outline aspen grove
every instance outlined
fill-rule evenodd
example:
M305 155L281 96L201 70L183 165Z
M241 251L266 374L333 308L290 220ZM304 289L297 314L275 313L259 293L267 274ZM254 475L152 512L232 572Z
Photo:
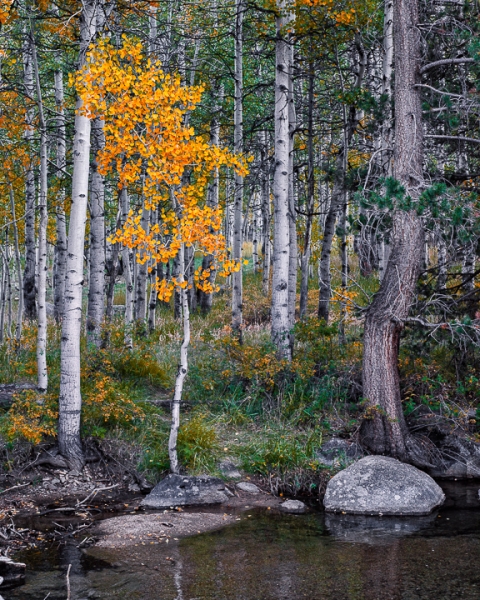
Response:
M316 451L331 436L356 442L365 452L390 456L424 469L440 469L454 444L468 454L480 441L480 130L480 9L477 1L407 0L157 0L129 2L122 0L0 0L0 435L4 447L21 448L22 457L80 474L92 459L92 448L129 447L134 469L152 482L165 473L217 473L220 459L229 458L269 482L273 491L319 491L328 471Z

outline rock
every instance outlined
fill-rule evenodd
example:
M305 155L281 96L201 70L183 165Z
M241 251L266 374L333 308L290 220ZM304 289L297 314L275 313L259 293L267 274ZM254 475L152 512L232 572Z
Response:
M242 476L237 467L233 462L226 460L219 463L219 469L223 476L229 479L241 479Z
M395 459L382 456L369 456L361 459L346 469L334 476L328 483L324 501L326 512L340 512L350 514L379 515L427 515L444 502L445 496L442 490L430 476L414 467L403 463Z
M257 494L261 493L261 491L255 484L247 482L241 482L236 484L236 487L242 491L246 492L250 494Z
M279 506L279 509L285 512L293 514L301 514L306 512L306 505L302 502L298 500L288 500Z
M363 450L361 448L357 443L338 438L333 438L322 445L320 449L316 452L317 458L321 463L327 466L336 466L347 465L364 456Z
M7 556L0 556L0 578L2 578L1 588L14 587L25 583L25 575L26 565L23 563L15 562Z
M471 441L455 434L451 434L444 437L437 442L437 446L441 455L442 459L441 463L429 471L433 477L445 479L457 479L480 478L480 444Z
M193 477L170 474L158 484L157 484L140 505L151 508L163 509L177 506L215 504L219 504L227 500L228 496L225 491L225 484L219 479L214 477L204 476Z

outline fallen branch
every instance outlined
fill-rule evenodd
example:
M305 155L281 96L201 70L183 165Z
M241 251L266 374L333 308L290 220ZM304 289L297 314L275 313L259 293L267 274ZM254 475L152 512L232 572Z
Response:
M21 484L17 485L2 491L0 491L0 495L1 495L13 490L23 488L28 486L31 485L31 482L27 482L29 483Z

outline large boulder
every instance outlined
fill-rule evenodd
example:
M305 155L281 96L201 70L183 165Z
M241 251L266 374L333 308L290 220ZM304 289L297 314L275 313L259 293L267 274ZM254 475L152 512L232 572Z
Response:
M229 498L225 485L220 479L214 477L204 476L193 477L170 474L153 488L141 503L144 507L160 509L164 509L177 506L189 506L212 504L219 504L225 501Z
M427 515L444 502L445 496L442 490L430 476L414 467L403 463L395 459L382 456L368 456L358 461L332 478L328 483L324 501L326 511L350 514L377 515Z

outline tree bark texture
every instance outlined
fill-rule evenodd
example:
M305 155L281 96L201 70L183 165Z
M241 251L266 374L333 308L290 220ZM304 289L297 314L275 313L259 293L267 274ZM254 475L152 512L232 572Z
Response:
M378 454L388 454L402 460L414 460L415 452L412 439L408 437L402 407L399 381L398 360L400 336L413 299L423 253L424 239L424 228L421 220L414 211L408 212L397 210L393 216L392 248L389 260L381 286L367 312L364 332L363 393L368 405L361 429L361 438L364 445L371 451ZM421 104L419 92L415 85L419 81L420 37L418 26L418 0L394 0L395 86L395 132L394 175L414 201L418 199L424 185L423 170L423 137Z
M38 249L38 286L37 329L37 387L40 392L45 392L48 387L48 378L46 354L47 350L47 328L46 295L47 273L48 266L47 253L47 234L48 218L47 207L48 173L47 125L45 120L36 47L33 30L30 30L34 74L36 89L40 131L40 183L39 206Z
M104 177L98 172L97 163L97 154L105 147L104 124L101 119L97 118L92 121L92 145L93 149L91 165L90 198L89 204L90 210L90 263L87 320L87 340L99 348L101 345L101 331L105 314L104 300L105 282L105 223L104 202L105 192Z
M91 122L88 118L78 113L82 103L78 99L75 120L75 134L73 148L72 204L71 208L68 241L67 270L65 285L65 310L62 323L58 439L60 452L72 469L79 470L84 467L84 455L80 435L81 406L82 402L80 386L80 337L81 333L84 248L89 181L89 165ZM86 51L95 34L97 4L96 0L86 0L83 5L80 28L81 40L80 44L79 67L84 66Z
M242 335L243 311L243 268L242 264L243 246L243 190L244 186L243 177L234 173L234 209L232 258L239 263L240 268L232 274L232 329L241 341ZM235 82L234 115L234 151L238 154L243 153L243 20L245 7L243 0L236 0L235 4L236 10L235 33Z
M56 242L54 260L54 311L56 322L61 321L64 311L67 244L66 216L65 215L65 188L62 184L57 197L56 215ZM55 70L54 76L55 88L56 120L56 161L57 177L63 180L65 176L66 162L66 127L64 109L64 94L63 73L61 67Z
M291 360L289 305L290 231L289 206L289 152L290 148L289 135L289 86L290 82L289 71L291 67L291 51L285 30L292 16L287 12L287 3L282 0L278 0L277 4L278 14L276 18L276 31L277 35L276 46L275 103L275 168L273 185L274 209L273 260L271 326L272 340L276 347L279 359Z
M25 179L26 192L25 205L25 267L23 280L24 312L25 317L32 320L36 318L36 284L35 280L36 262L35 224L36 202L36 189L33 163L27 167ZM25 38L23 54L24 68L24 85L27 96L33 101L35 90L33 63L33 41L28 30L25 28ZM33 157L34 129L33 125L34 115L34 108L29 108L26 112L26 127L24 136L27 143L32 149L31 153Z

